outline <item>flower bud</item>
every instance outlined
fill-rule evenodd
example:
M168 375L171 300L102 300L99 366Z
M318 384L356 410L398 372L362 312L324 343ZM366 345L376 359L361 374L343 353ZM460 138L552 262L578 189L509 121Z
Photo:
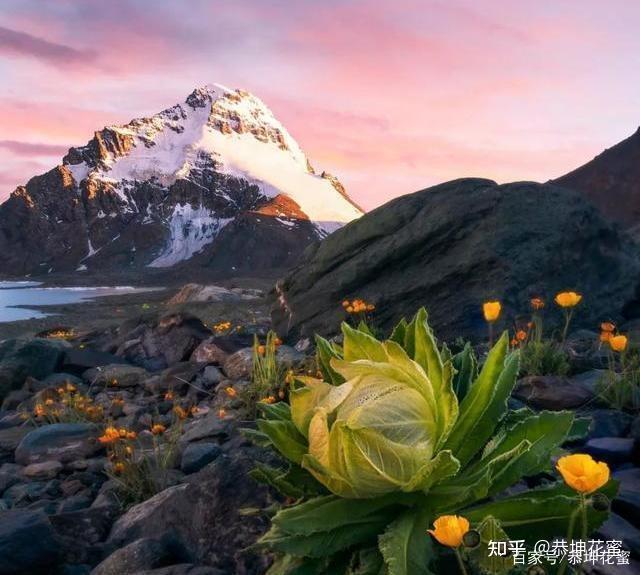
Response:
M591 500L591 504L594 510L599 511L608 511L610 507L610 502L609 498L605 495L601 493L597 493L592 496Z
M463 541L464 546L470 549L476 548L480 543L480 535L478 531L474 530L470 530L464 534L462 541Z

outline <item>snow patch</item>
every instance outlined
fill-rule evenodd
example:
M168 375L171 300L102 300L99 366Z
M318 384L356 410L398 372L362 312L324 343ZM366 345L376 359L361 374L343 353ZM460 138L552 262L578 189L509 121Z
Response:
M195 208L188 204L182 205L178 203L174 208L169 224L170 240L163 253L149 264L149 267L170 267L179 262L189 259L195 254L199 252L207 245L213 241L223 227L233 219L216 218L207 208L200 206Z

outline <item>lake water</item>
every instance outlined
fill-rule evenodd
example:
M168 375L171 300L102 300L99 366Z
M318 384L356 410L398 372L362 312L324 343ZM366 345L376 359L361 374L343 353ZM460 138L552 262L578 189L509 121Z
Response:
M11 307L14 306L49 305L78 303L88 299L112 295L150 291L149 289L126 286L108 287L42 287L36 282L0 282L0 323L21 320L44 317L50 315L37 310Z

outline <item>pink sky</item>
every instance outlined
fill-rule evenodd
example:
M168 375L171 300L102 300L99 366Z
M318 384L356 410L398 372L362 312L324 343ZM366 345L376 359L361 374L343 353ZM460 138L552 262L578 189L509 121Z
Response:
M640 3L635 0L440 0L216 0L2 0L0 16L0 201L25 180L56 165L69 146L84 144L100 127L151 114L182 100L195 86L215 82L246 89L263 99L306 151L315 167L337 174L357 202L370 209L393 197L457 177L480 176L502 181L550 179L571 170L635 131L640 120L640 34Z

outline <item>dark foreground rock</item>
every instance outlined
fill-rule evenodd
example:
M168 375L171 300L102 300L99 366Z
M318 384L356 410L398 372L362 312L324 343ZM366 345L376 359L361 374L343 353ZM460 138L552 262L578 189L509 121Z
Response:
M361 297L376 304L374 325L387 330L403 316L411 316L422 304L430 311L430 323L441 338L452 340L459 336L486 339L486 325L482 318L481 303L489 298L502 300L507 318L528 309L528 299L535 295L550 299L558 290L575 289L586 295L574 325L594 326L603 317L617 316L633 298L639 270L635 246L622 232L607 222L583 196L556 186L527 183L499 185L487 179L461 179L398 198L347 225L307 251L302 261L278 286L272 315L278 332L308 336L317 331L326 334L335 332L345 315L340 304L344 298ZM499 322L497 329L511 327ZM550 304L547 313L557 313Z

